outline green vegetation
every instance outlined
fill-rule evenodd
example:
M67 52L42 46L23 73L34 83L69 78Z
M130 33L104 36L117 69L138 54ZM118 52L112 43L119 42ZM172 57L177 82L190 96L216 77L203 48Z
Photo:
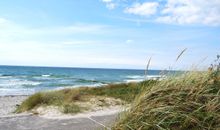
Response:
M210 72L188 72L179 76L169 78L161 81L156 84L151 85L146 88L139 96L135 101L130 110L126 112L121 116L119 121L115 125L112 129L119 130L183 130L216 130L220 129L220 74L218 66L216 70L212 68Z
M77 113L81 111L80 109L81 109L78 105L72 104L66 104L65 106L64 104L64 108L63 112L66 113Z
M144 81L146 82L138 83L132 83L112 84L100 87L93 87L95 88L87 87L76 88L70 89L66 89L54 91L37 93L31 96L27 99L17 108L16 112L20 113L21 112L28 111L41 106L58 106L63 109L64 114L65 113L76 113L89 108L82 107L76 103L81 102L86 102L93 97L111 97L117 99L119 99L125 102L129 103L135 99L136 95L137 95L142 92L143 86L147 86L147 84L151 84L157 82L155 81ZM107 104L104 100L99 98L100 102L101 102L100 106L107 106L110 104Z

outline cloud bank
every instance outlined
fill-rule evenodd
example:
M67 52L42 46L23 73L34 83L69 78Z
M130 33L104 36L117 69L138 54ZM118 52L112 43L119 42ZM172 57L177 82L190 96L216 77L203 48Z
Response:
M128 4L127 7L123 7L124 11L122 12L129 14L143 17L154 22L164 23L169 24L173 24L188 25L190 24L214 26L219 26L220 24L220 0L162 0L164 1L159 0L158 1L152 2L136 2L132 4ZM110 3L114 4L114 0L103 0L103 2L108 4ZM123 3L122 1L121 4Z

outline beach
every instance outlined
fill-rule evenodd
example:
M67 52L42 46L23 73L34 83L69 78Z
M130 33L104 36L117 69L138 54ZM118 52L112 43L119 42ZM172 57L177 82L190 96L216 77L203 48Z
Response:
M16 106L17 106L21 104L23 100L24 101L27 97L28 99L28 96L0 96L0 116L3 116L14 115L13 111L14 112L16 108Z
M18 105L20 105L23 101L29 97L30 96L1 96L0 99L1 104L0 105L0 130L24 130L28 129L35 130L41 129L54 130L58 130L63 129L70 130L74 129L81 130L90 129L88 130L99 129L110 129L111 126L118 117L118 113L119 113L125 110L125 108L119 106L115 106L98 110L96 111L89 111L72 115L65 114L55 111L57 110L51 109L47 109L49 110L44 109L43 112L40 113L36 115L31 112L26 112L18 114L13 113Z

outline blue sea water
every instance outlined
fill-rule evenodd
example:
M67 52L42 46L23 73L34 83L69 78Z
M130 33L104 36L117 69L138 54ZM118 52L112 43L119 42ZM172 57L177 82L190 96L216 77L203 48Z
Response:
M47 90L52 90L66 88L70 88L82 86L88 86L90 87L95 86L99 86L112 83L116 83L136 81L140 81L144 79L144 70L112 69L102 69L80 68L71 68L49 67L35 67L13 66L0 66L0 96L11 95L27 95L32 94L36 92ZM148 77L150 78L159 76L160 70L149 70L148 73Z

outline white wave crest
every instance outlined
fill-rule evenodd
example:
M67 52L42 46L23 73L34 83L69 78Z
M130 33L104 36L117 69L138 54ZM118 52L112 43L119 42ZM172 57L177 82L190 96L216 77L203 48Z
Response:
M144 76L132 75L134 76L126 76L130 79L123 80L128 83L133 82L140 82L146 80L160 80L166 77L162 75L147 75L146 77Z
M133 79L143 79L144 77L145 76L137 75L130 75L126 76L126 78Z
M36 86L42 83L40 82L30 81L26 80L16 79L7 79L0 82L0 87L7 88L9 87L18 88L24 85L29 85Z
M40 75L43 77L50 77L52 75L48 75L44 74L46 75Z

